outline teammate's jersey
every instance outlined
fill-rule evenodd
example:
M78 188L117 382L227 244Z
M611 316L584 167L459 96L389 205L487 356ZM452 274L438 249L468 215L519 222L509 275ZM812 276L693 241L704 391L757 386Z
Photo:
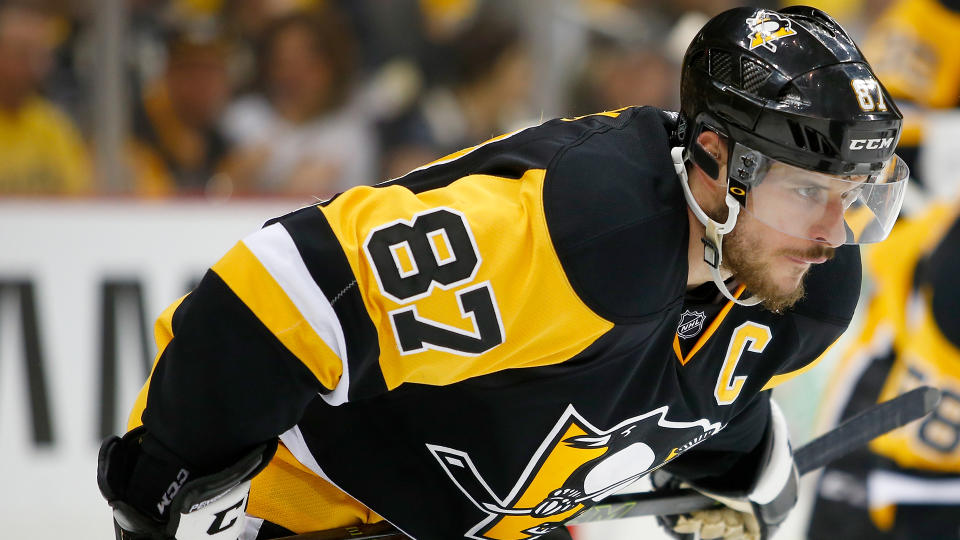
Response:
M922 422L917 422L874 441L870 446L873 451L893 461L901 467L940 472L960 473L960 319L956 309L960 302L960 286L955 278L960 268L960 223L956 206L936 205L919 218L903 221L883 244L872 248L868 260L868 269L877 291L869 306L863 331L839 368L846 373L872 369L870 387L861 390L879 394L878 399L885 400L922 384L942 388L943 396L939 407ZM868 362L875 364L867 368L862 367Z
M886 241L870 248L865 262L873 289L860 332L844 354L826 394L842 402L842 418L923 384L942 389L942 401L929 416L874 440L866 450L832 464L823 475L811 528L811 538L906 538L912 539L944 538L947 531L957 531L960 500L960 386L960 288L957 281L960 265L960 205L934 205L921 215L900 221Z
M669 153L675 116L650 108L632 108L577 119L560 119L488 141L379 186L354 188L328 201L276 219L235 246L180 303L167 310L157 326L161 352L147 388L143 421L151 432L195 467L214 469L247 447L282 433L278 457L253 483L248 513L298 532L378 519L368 507L416 538L529 538L545 532L664 463L685 476L722 473L760 442L769 412L765 390L809 367L848 325L859 293L859 248L839 248L834 259L810 270L806 298L784 314L728 303L717 306L686 300L688 211Z

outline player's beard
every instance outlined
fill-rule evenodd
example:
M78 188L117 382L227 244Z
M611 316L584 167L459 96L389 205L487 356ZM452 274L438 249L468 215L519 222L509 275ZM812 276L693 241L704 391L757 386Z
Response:
M761 298L761 306L775 313L780 313L796 304L805 294L804 281L808 272L799 277L797 286L791 290L785 290L773 280L771 264L765 259L757 255L763 244L760 239L751 237L739 224L731 232L723 236L722 247L722 267L730 270L736 279L745 286L748 293ZM834 249L827 246L815 246L806 250L793 250L785 249L774 252L775 257L789 255L803 259L813 259L824 257L829 260L834 256ZM712 219L721 223L726 220L718 219L720 212L710 212Z

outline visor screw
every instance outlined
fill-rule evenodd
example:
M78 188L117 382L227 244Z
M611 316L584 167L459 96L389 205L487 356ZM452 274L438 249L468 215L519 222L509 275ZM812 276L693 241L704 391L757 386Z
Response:
M744 165L748 168L749 168L753 167L756 163L752 156L742 156L741 159Z
M738 176L743 179L746 179L749 175L747 171L742 168L738 168Z

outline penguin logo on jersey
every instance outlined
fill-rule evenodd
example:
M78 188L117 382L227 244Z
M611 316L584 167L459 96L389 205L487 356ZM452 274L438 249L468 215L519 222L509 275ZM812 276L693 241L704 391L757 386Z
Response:
M570 405L532 457L510 493L502 497L495 493L467 453L456 449L430 444L426 446L459 490L488 516L465 533L465 537L477 540L500 540L535 538L559 527L597 502L631 483L722 429L722 423L700 419L689 423L667 420L668 405L624 421L609 430L600 430L589 423ZM685 441L679 448L674 441Z
M763 46L773 52L777 52L777 46L773 42L782 38L798 33L792 28L791 21L774 12L770 12L765 10L758 10L754 16L746 19L746 23L749 29L748 37L750 38L749 51L758 47Z

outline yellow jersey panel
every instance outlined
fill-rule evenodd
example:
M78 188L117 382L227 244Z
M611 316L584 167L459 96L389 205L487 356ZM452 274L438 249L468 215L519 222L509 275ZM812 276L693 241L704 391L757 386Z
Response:
M284 346L307 366L319 382L329 389L336 388L342 373L342 362L317 333L288 295L269 272L245 244L241 242L234 247L219 261L212 268L255 315L261 322Z
M943 335L931 311L933 293L928 285L923 284L925 262L934 250L939 249L947 230L954 224L958 214L958 206L940 204L931 207L918 217L901 221L886 241L872 247L865 258L874 291L866 310L863 328L840 364L838 381L848 383L868 360L886 372L877 399L883 401L922 385L931 385L943 390L943 398L937 408L927 417L872 441L869 449L904 468L950 473L960 472L960 351ZM872 389L858 387L856 391L865 394Z
M871 444L872 450L893 460L901 467L955 473L960 472L960 385L960 351L943 336L929 310L929 298L914 301L914 308L917 312L908 315L910 339L903 340L894 366L881 394L881 400L889 399L923 384L931 385L943 391L942 401L928 417L874 440Z
M530 170L520 180L481 175L468 175L443 188L416 193L399 186L353 189L321 208L344 249L357 280L368 313L377 328L380 347L380 365L388 388L395 388L404 382L443 385L509 368L541 366L562 362L577 354L614 325L589 310L571 288L554 251L545 222L540 195L546 171ZM426 231L421 235L436 261L439 268L465 259L451 256L452 242L463 241L465 254L475 247L477 262L449 286L433 281L410 295L390 290L383 274L393 270L379 268L369 247L378 232L394 227L401 233L415 230L421 216L437 216L440 211L452 228L466 232L473 245L443 227ZM483 297L496 312L501 342L482 352L463 351L430 342L412 350L401 342L404 322L397 315L415 312L416 321L424 328L432 326L450 334L475 335L479 330L477 319L463 309L464 290ZM398 276L413 277L428 270L412 264L416 242L398 237L390 252Z
M252 480L247 513L257 516L271 516L274 521L299 534L314 531L338 528L361 523L373 523L382 521L381 517L298 462L282 442L269 465Z

